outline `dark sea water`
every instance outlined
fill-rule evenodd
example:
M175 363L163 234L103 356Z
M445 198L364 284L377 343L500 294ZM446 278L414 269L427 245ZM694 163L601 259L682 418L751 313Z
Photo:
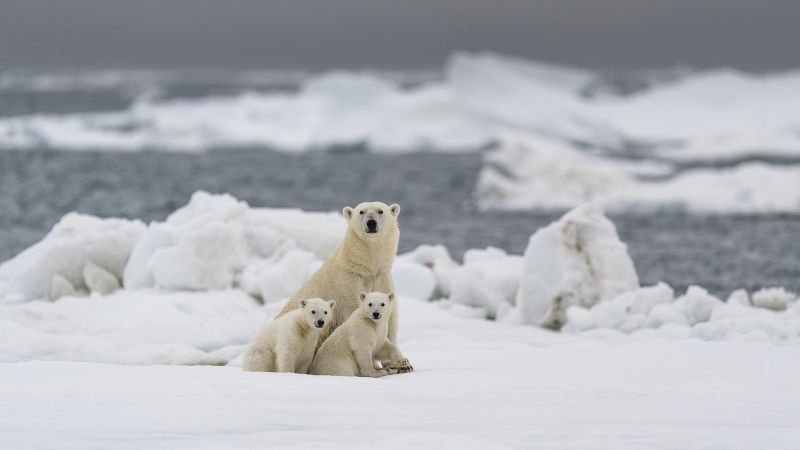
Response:
M61 216L70 211L149 220L162 220L171 212L186 203L193 191L228 192L253 206L286 207L328 211L371 200L402 204L400 252L411 250L421 244L443 243L457 259L468 249L495 246L521 255L532 232L558 218L561 213L478 212L470 199L481 161L481 155L382 155L358 153L285 154L261 150L216 151L202 154L38 151L0 151L0 260L5 260L41 238ZM800 290L800 216L702 216L668 212L611 216L623 240L627 243L643 284L664 280L681 292L689 284L700 284L721 297L740 286L751 290L766 286L784 286L795 291Z

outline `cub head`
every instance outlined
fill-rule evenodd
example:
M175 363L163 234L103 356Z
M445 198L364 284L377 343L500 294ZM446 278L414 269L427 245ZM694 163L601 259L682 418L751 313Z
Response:
M381 202L365 202L359 204L355 208L347 207L343 208L342 212L350 227L359 237L367 239L378 239L385 235L389 231L397 229L397 219L401 207L397 204L387 205Z
M363 309L366 316L376 321L381 320L389 311L395 298L394 292L387 294L380 292L374 292L368 293L362 292L360 295L361 308Z
M320 298L313 298L300 301L300 308L308 324L317 328L322 328L332 315L331 314L332 310L335 305L335 300L327 301Z

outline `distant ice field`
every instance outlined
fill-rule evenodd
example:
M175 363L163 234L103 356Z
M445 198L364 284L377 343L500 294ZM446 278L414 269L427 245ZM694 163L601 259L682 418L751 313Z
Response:
M489 153L478 176L474 199L481 209L526 210L569 209L591 200L612 211L671 208L703 213L746 214L800 213L800 85L800 71L754 74L723 68L704 71L676 70L623 74L608 74L487 53L455 53L435 72L328 71L323 73L194 71L182 72L115 71L50 73L0 72L0 149L30 149L185 152L255 148L294 153L358 150L373 153Z
M474 187L482 156L473 154L445 155L436 154L392 155L353 153L286 154L259 150L242 151L217 151L200 154L27 151L0 151L0 260L7 260L26 247L40 240L64 214L74 211L107 217L116 216L146 220L161 220L187 202L193 191L228 192L253 206L288 207L314 211L333 211L371 199L402 204L400 252L410 251L422 244L444 244L457 259L468 249L494 246L519 254L532 232L558 218L562 212L481 211L473 203ZM753 291L765 286L781 286L800 292L800 242L796 238L800 217L784 215L699 215L670 211L611 214L623 241L627 243L643 286L666 280L678 292L695 283L722 297L741 287Z

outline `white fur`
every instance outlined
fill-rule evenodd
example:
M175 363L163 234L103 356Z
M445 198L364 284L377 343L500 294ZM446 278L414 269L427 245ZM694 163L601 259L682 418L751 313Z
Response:
M309 373L319 375L353 376L376 377L412 370L410 365L395 344L388 339L388 319L391 315L394 304L394 294L386 294L378 292L360 295L360 306L344 323L335 330L319 349L309 369ZM392 362L398 363L404 367L376 367L376 361L382 364Z
M345 207L342 212L349 225L343 240L300 290L293 295L279 314L282 315L296 308L299 301L304 298L318 297L336 300L338 304L331 325L321 335L320 344L359 307L359 293L376 291L385 292L395 292L391 271L396 254L399 237L399 230L397 220L401 206L394 204L389 206L380 202L360 203L356 208ZM389 339L396 343L398 312L396 306L389 318ZM366 233L368 220L375 220L378 224L377 233Z
M269 322L252 340L245 354L242 367L246 371L282 372L307 373L310 364L314 356L320 334L329 324L335 301L326 301L320 298L314 298L301 301L299 307ZM318 327L319 321L323 322L322 327Z

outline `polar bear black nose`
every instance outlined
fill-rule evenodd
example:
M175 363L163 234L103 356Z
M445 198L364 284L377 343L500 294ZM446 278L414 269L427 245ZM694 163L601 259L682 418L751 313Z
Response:
M372 233L376 232L377 228L377 224L376 220L372 219L371 219L366 222L367 228L368 233Z
M319 329L320 328L324 325L324 321L322 320L317 320L316 325Z
M374 313L372 315L374 319L379 319L380 317L380 313L376 312L372 312Z

